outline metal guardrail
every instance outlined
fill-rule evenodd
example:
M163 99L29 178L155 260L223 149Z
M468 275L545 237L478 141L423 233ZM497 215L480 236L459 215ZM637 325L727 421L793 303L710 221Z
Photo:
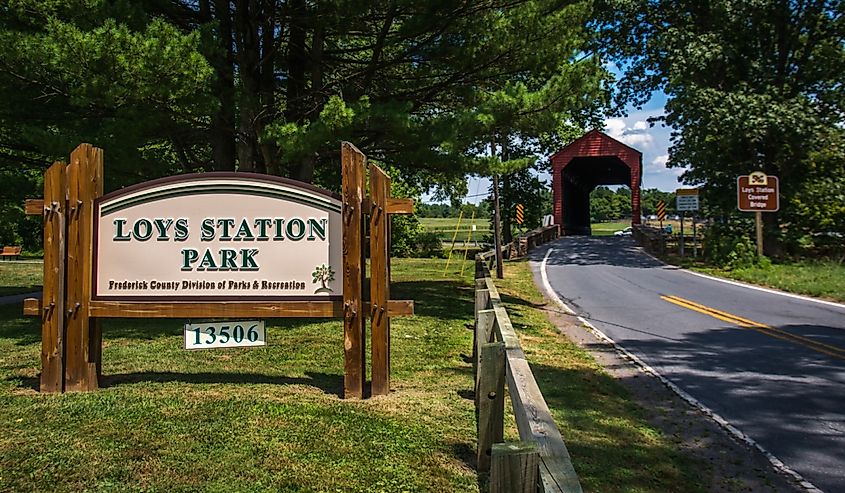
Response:
M580 493L582 489L565 444L539 388L490 274L490 263L495 259L492 251L476 255L475 328L474 344L475 398L477 414L478 444L477 454L479 474L489 474L489 492L509 491ZM505 382L507 386L521 442L503 443ZM526 254L529 245L535 246L557 236L557 226L543 229L525 242ZM502 248L513 248L513 244Z

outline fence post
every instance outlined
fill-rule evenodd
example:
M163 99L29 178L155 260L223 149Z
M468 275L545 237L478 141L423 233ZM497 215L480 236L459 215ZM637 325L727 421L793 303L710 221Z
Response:
M513 443L497 443L492 446L491 454L490 493L536 493L538 489L539 465L539 454L536 443L522 441Z
M486 287L485 277L484 278L476 279L475 306L474 310L475 318L473 349L473 365L474 375L477 375L477 360L479 356L477 349L478 349L479 344L478 340L479 312L486 309L490 299L489 291Z
M371 319L371 373L372 377L371 392L372 396L389 394L390 386L390 322L387 309L387 303L390 298L389 267L389 245L387 204L390 188L390 179L378 166L370 165L370 195L372 207L370 214L370 283Z
M491 449L494 443L501 442L503 435L504 402L505 358L505 346L503 342L481 344L481 354L479 361L478 382L476 395L478 414L478 429L477 468L480 473L489 472L491 463Z
M487 306L490 302L490 292L487 288L486 278L483 277L475 280L475 310L472 311L475 315L475 329L474 333L478 334L478 313L482 310L486 310ZM478 341L475 340L475 336L473 336L472 349L473 362L478 359L478 353L475 351L478 345ZM476 368L474 364L472 368Z
M72 152L67 170L68 204L66 246L66 267L67 277L65 295L65 390L74 391L97 390L101 353L101 335L98 322L89 318L88 311L92 288L93 248L93 211L94 199L102 194L103 151L88 144L81 144Z
M343 241L344 325L344 397L363 398L366 373L365 340L365 319L363 293L363 278L366 264L363 257L362 241L364 236L363 210L365 156L349 142L343 142L341 149L343 201L342 212Z
M478 372L478 363L481 353L481 349L484 344L491 342L492 338L493 329L495 322L495 311L491 309L487 309L478 311L476 319L476 326L474 336L474 346L473 353L474 357L473 364L476 385L479 381Z
M66 164L57 161L47 171L44 176L44 246L42 312L42 371L40 379L40 392L62 392L64 387L64 310L65 268L65 243L66 195L67 188L66 177Z
M486 287L484 280L485 279L481 279L476 282L475 309L476 314L480 311L486 309L490 299L489 291ZM479 286L484 286L480 289Z

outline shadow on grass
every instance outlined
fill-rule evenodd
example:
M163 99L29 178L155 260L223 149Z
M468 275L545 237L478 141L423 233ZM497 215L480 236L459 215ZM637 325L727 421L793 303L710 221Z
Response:
M471 314L474 307L474 288L456 281L445 279L441 281L406 281L391 283L391 299L410 299L414 301L416 315L452 320L457 319L467 319L467 313Z
M539 303L535 303L522 298L515 297L507 294L505 294L500 291L500 297L503 303L507 305L518 305L525 306L541 310L545 308L547 304L545 302Z
M298 377L278 376L255 373L234 373L214 372L186 373L145 371L119 374L103 375L101 382L101 387L106 388L143 383L167 383L176 382L192 384L262 384L285 385L303 385L317 388L328 394L342 397L343 379L342 375L309 372L305 372L306 377Z
M42 291L43 287L39 285L31 284L32 285L18 286L0 286L0 297L11 296L25 294L30 294L37 293Z
M15 345L20 346L24 346L32 344L40 343L41 337L40 320L36 317L23 317L23 311L22 304L18 301L17 303L5 305L0 305L0 339L4 339L13 340Z
M143 383L170 383L175 382L191 384L259 384L288 385L302 385L317 388L326 394L343 398L343 379L342 375L309 372L305 372L306 377L298 377L278 376L254 373L231 373L215 372L187 373L144 371L138 372L103 375L100 380L100 388L111 388L120 387ZM39 391L39 377L22 377L7 378L7 381L21 381L20 388L27 388Z
M475 449L471 444L463 443L452 443L451 447L453 456L459 459L469 468L473 470L477 469L477 461Z

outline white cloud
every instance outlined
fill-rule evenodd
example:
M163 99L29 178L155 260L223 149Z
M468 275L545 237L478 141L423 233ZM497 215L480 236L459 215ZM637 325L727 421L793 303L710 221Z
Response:
M620 140L632 147L639 149L646 147L651 147L654 141L654 139L652 135L645 133L626 133Z
M657 156L651 161L649 169L656 171L665 170L666 168L665 166L669 158L668 154L663 154Z
M648 165L645 170L646 171L653 175L667 175L676 177L680 177L688 169L676 167L670 168L665 167L669 157L668 154L662 154L653 158Z
M634 122L633 126L628 126L624 120L619 118L605 119L605 130L608 135L632 147L640 149L649 148L654 144L654 138L650 131L651 130L646 120L638 120Z
M625 130L626 126L624 120L617 118L613 118L605 120L605 131L607 134L615 139L620 140Z

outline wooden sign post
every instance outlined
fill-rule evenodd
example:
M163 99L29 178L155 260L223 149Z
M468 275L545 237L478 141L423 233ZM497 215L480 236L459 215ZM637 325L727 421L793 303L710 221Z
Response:
M412 200L390 198L390 180L380 167L369 165L370 196L366 195L367 158L351 144L343 142L341 152L343 192L342 198L310 185L270 176L241 173L210 173L172 177L143 183L103 196L103 151L85 143L72 152L69 165L57 161L45 172L43 200L27 200L26 213L44 216L44 286L42 299L24 300L24 314L42 317L42 392L87 391L97 389L102 370L102 333L98 318L149 318L342 317L344 329L344 397L363 398L366 380L366 320L371 319L372 395L387 395L390 387L390 317L413 315L413 302L390 300L389 215L412 213ZM268 258L283 259L286 254L278 248L290 248L301 240L307 244L307 254L296 253L298 262L286 262L299 271L288 275L283 262L269 262L263 273L259 264L264 248ZM207 208L236 203L243 218L209 218ZM369 217L371 271L368 294L362 290L366 282L365 216ZM316 211L309 216L273 217L282 206L295 211ZM198 248L234 238L242 248ZM304 278L311 271L309 262L320 263L313 272L314 293L309 295ZM336 286L331 263L340 258L343 281ZM198 212L182 207L201 198L211 205ZM153 216L167 210L179 210L179 218ZM161 282L175 265L176 281ZM149 255L172 259L168 262L149 262ZM282 282L256 278L269 272ZM322 242L328 250L316 248Z

